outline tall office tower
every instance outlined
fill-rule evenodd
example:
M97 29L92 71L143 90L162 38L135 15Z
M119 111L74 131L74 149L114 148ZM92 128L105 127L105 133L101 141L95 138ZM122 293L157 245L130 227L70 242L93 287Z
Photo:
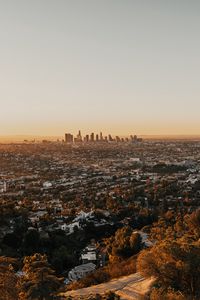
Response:
M68 143L73 143L73 135L69 133L66 133L65 136L65 142Z
M109 133L108 139L109 141L113 141L112 137Z
M103 141L103 135L101 131L100 134L100 141Z
M87 133L86 137L86 141L88 144L89 140L89 135Z
M94 142L94 133L91 133L90 137L90 141L93 142Z
M96 134L96 139L97 143L99 140L99 136L100 135Z
M81 131L79 129L77 137L77 141L82 142L82 140Z
M120 142L120 137L118 136L116 136L116 142Z

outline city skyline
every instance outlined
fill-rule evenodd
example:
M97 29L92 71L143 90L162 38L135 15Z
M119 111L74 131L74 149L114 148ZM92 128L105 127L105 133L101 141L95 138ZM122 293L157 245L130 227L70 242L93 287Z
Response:
M1 49L0 62L1 66L0 77L1 81L0 98L1 107L0 130L0 136L20 135L45 136L62 136L66 129L74 133L80 128L85 132L89 132L91 128L96 132L103 131L115 135L125 136L135 132L139 135L200 135L200 120L199 116L200 106L200 88L199 84L200 72L200 42L198 38L200 27L200 2L195 0L189 1L183 0L171 1L112 1L67 1L61 0L27 1L23 0L17 1L0 1L0 25Z
M142 142L142 138L138 138L137 135L133 134L128 137L120 137L119 135L113 136L110 134L104 135L102 131L101 131L98 133L92 132L88 134L88 133L85 135L81 133L81 129L80 131L79 129L78 134L74 135L73 133L65 133L64 141L69 144L76 143L89 143L98 142L96 143L103 142L134 142L134 143L138 142Z

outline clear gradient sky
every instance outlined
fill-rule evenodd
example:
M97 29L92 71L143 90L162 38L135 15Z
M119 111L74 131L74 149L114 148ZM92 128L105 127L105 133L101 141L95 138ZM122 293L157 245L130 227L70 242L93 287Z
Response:
M21 134L52 135L62 135L65 131L74 132L81 128L84 132L102 130L107 133L127 134L131 133L144 134L200 134L200 0L59 0L0 0L0 105L0 135Z

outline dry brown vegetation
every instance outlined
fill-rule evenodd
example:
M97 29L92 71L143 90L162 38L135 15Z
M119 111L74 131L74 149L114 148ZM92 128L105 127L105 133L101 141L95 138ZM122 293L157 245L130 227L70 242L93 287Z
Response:
M77 298L77 295L76 298L70 296L62 300L73 300L71 299L78 300L119 300L120 298L121 297L117 295L113 292L109 291L110 292L106 292L105 295L96 294L96 295L81 296Z
M156 287L158 288L153 289L149 297L150 300L158 300L162 299L167 300L200 300L200 294L199 288L200 284L200 238L200 210L198 210L189 215L185 215L183 219L177 218L174 222L169 222L169 226L165 219L163 221L153 227L153 234L158 233L157 235L159 238L156 244L150 249L142 251L139 256L137 262L137 270L143 275L147 277L152 276L156 277ZM165 233L165 237L161 239L160 233Z

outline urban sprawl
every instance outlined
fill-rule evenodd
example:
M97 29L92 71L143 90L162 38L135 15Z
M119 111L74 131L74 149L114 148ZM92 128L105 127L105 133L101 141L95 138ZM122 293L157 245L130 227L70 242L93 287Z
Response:
M80 130L76 138L67 133L63 141L47 142L29 142L6 144L0 144L0 208L1 212L0 243L0 252L2 256L9 256L21 258L38 252L46 254L51 265L59 275L63 276L67 285L106 265L113 256L108 245L108 240L121 228L128 226L141 236L143 247L151 247L154 239L144 228L150 226L168 211L172 214L181 215L192 212L199 208L200 194L200 142L187 140L143 140L135 135L128 139L105 137L101 133L95 137L93 133L82 138Z

